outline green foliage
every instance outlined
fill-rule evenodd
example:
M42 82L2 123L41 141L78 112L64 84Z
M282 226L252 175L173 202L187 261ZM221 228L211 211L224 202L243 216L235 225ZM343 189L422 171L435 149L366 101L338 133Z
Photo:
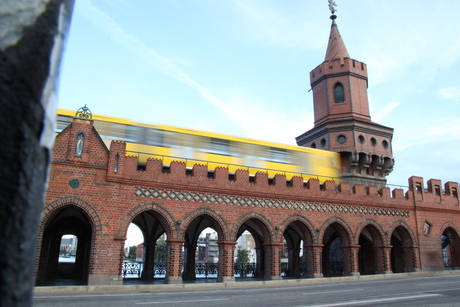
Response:
M132 259L135 259L136 257L137 250L137 246L133 246L135 245L129 247L129 253L128 251L129 256L128 257Z
M245 249L241 248L241 246L238 246L237 249L237 257L236 262L238 262L247 263L249 260L249 252Z
M164 239L159 239L156 244L154 255L154 261L157 262L164 262L166 261L167 253L167 244Z

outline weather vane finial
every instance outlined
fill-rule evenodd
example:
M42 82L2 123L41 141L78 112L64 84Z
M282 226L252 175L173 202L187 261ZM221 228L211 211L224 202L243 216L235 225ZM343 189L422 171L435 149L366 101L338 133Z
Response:
M92 114L89 108L88 109L85 103L85 106L78 109L75 116L78 117L86 118L90 119L92 118Z
M338 5L334 2L336 1L330 0L328 0L329 4L329 8L331 12L332 15L334 15L334 14L337 10L334 8Z

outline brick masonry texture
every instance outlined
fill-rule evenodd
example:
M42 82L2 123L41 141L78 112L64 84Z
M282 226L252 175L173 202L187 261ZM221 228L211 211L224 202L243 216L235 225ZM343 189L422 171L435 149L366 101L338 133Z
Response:
M258 173L252 181L247 171L238 171L230 177L226 168L209 169L202 165L195 165L191 171L186 170L185 163L173 162L170 166L168 172L164 172L162 163L158 160L147 160L145 170L137 170L137 159L125 155L125 142L113 141L109 149L105 146L90 120L74 119L73 123L57 136L53 152L53 157L40 232L36 274L40 275L39 264L44 263L42 247L43 236L48 226L63 209L74 208L86 218L91 228L91 233L88 274L88 283L114 284L120 282L124 242L129 224L141 213L149 211L160 221L168 237L171 275L166 280L173 282L180 279L180 268L183 256L180 248L184 242L187 229L199 217L207 218L219 235L219 243L225 253L232 253L241 228L249 220L256 221L263 233L264 243L273 256L266 256L272 278L279 273L279 261L284 232L294 224L301 226L305 234L304 241L312 250L312 274L321 274L321 248L326 231L331 225L341 235L347 272L351 274L359 271L357 258L360 236L365 228L375 232L375 242L379 241L381 246L375 257L384 259L378 266L384 271L391 270L389 256L392 235L396 229L403 229L407 239L403 246L410 261L405 266L411 270L440 270L444 268L441 250L441 237L447 231L454 234L453 238L458 238L460 227L460 209L458 195L458 182L446 182L443 187L440 180L428 180L426 189L423 178L413 176L408 180L409 190L382 188L371 186L353 185L343 182L337 186L333 181L322 184L314 178L305 184L300 177L288 178L280 174L271 180L263 173ZM85 136L82 155L75 157L77 137L81 132ZM227 276L232 274L231 266L227 262L224 271ZM221 256L226 261L234 261L231 256ZM72 180L78 180L78 186L70 184ZM460 242L451 242L454 250Z

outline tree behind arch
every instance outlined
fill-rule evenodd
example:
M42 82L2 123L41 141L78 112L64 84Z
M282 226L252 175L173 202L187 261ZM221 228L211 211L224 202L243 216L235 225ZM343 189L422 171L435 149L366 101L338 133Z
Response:
M249 252L245 249L244 249L240 246L238 246L237 249L237 257L236 262L239 263L247 263L249 260Z

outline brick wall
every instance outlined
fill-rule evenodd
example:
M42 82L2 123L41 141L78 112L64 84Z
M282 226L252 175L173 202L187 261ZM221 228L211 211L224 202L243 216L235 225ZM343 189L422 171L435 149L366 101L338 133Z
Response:
M441 180L429 180L425 191L423 177L409 177L410 190L405 193L400 189L381 188L343 183L338 186L331 182L320 185L319 181L313 179L306 183L300 178L287 178L279 174L270 182L266 173L258 173L252 181L247 171L237 171L234 177L229 176L226 168L216 168L210 177L206 166L196 164L191 172L187 172L184 162L173 162L167 172L163 171L161 161L153 159L147 162L145 170L137 170L137 158L125 155L125 142L114 141L108 150L94 129L91 120L76 119L56 139L48 189L40 233L40 241L47 224L63 208L76 207L85 216L92 229L91 249L88 272L89 283L119 283L124 242L129 224L137 215L150 210L155 213L165 230L172 249L170 266L180 266L182 260L178 246L182 244L187 227L198 217L206 216L218 233L221 250L226 253L219 258L231 263L234 245L242 225L249 220L259 222L267 252L273 254L267 258L265 265L270 267L270 275L279 273L279 257L284 231L294 222L301 224L309 238L304 238L312 248L312 276L318 276L321 247L325 233L330 225L340 225L349 250L346 254L356 254L362 230L371 224L385 248L391 248L391 237L395 229L404 229L409 239L414 269L431 270L443 269L441 253L441 237L446 229L454 230L458 235L460 227L460 212L457 183L449 182L442 186ZM81 132L85 136L82 156L75 156L76 138ZM170 267L169 280L180 280L180 267ZM345 260L351 273L358 271L356 257ZM221 267L227 273L219 279L227 281L232 273L231 266L227 263ZM388 253L383 250L377 255L389 264ZM429 231L424 231L425 223L429 224Z

